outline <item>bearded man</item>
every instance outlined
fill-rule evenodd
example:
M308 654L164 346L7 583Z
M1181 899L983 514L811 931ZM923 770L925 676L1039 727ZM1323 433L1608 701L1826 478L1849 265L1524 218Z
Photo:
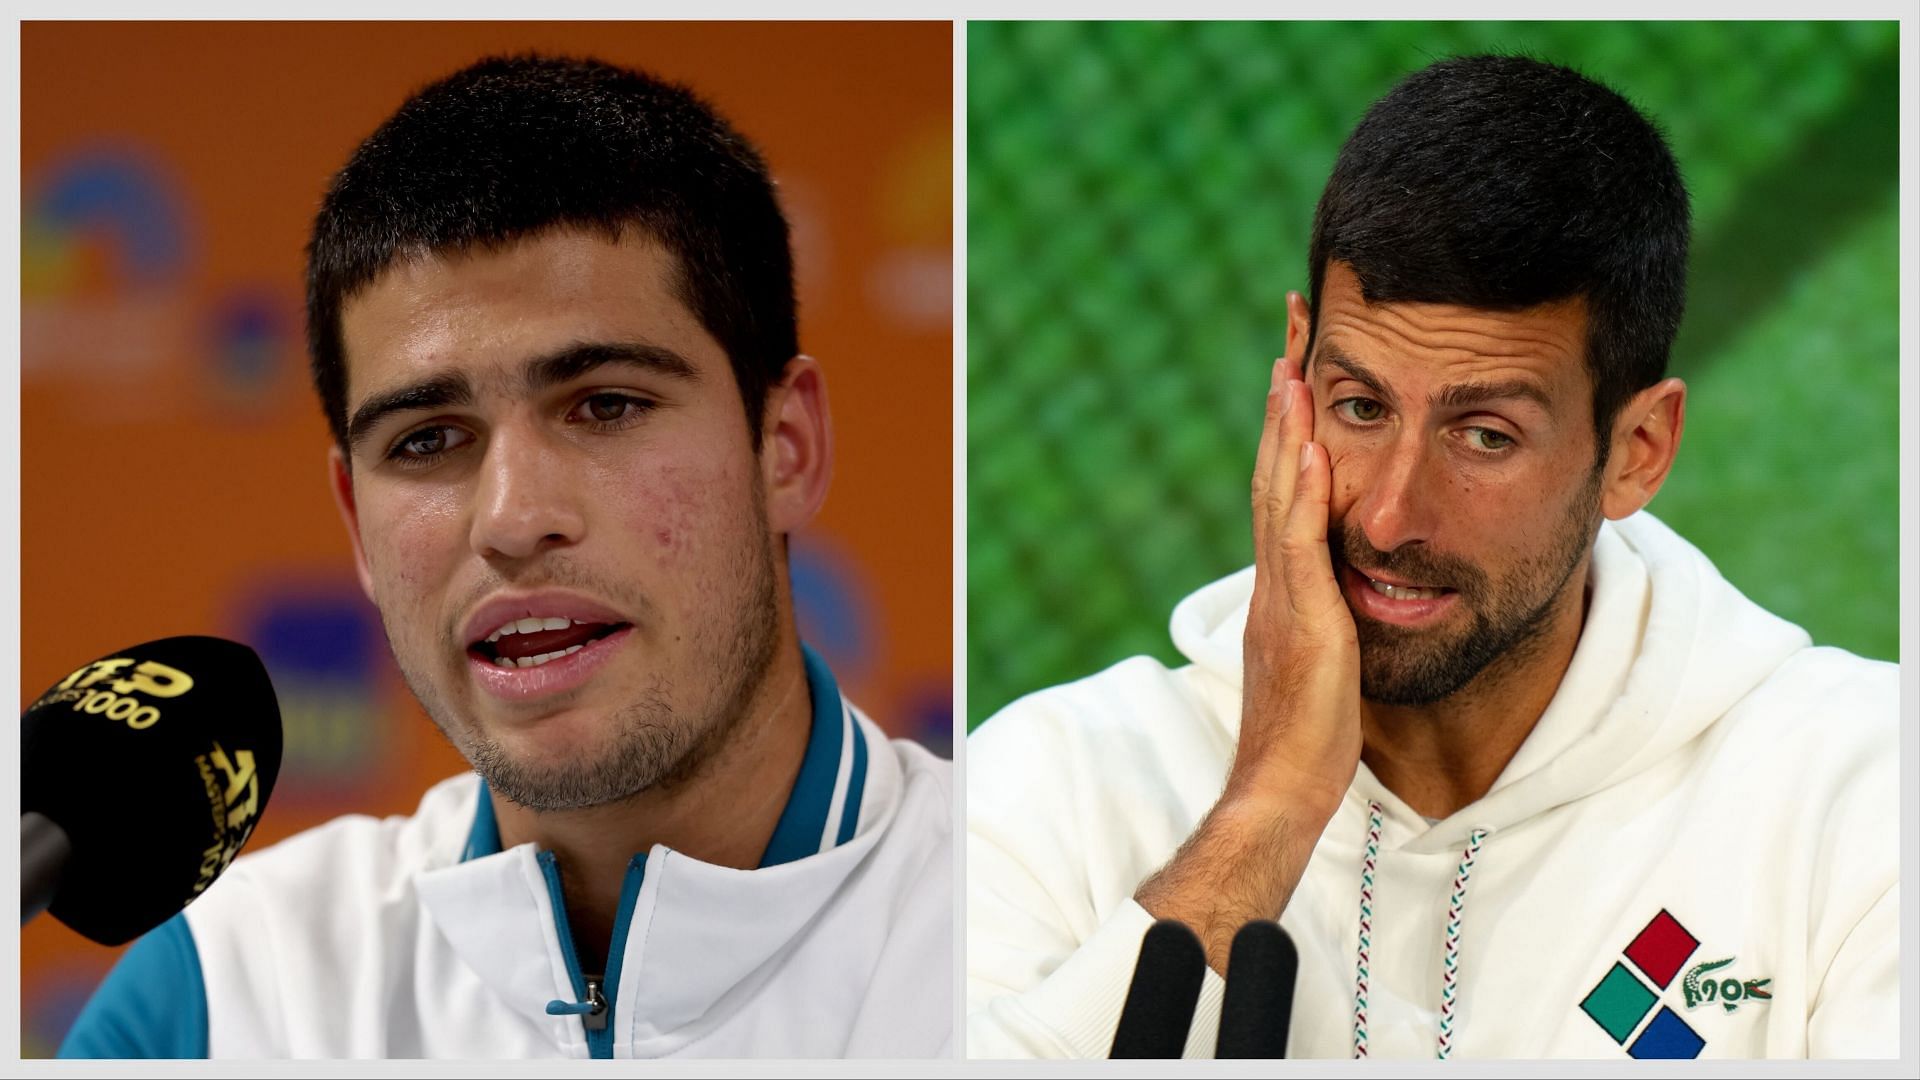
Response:
M1710 1058L1898 1055L1897 669L1824 647L1739 594L1698 551L1643 510L1667 477L1682 438L1687 387L1664 372L1683 309L1690 203L1672 155L1656 129L1619 95L1567 69L1525 58L1446 59L1408 77L1371 108L1342 149L1313 221L1309 296L1290 295L1285 356L1274 364L1251 486L1255 565L1193 594L1173 611L1173 639L1193 663L1173 670L1144 657L1013 703L969 739L968 1036L971 1056L1106 1056L1148 927L1158 919L1191 927L1207 960L1185 1053L1212 1054L1237 931L1276 918L1297 945L1291 1056Z
M329 474L359 572L410 690L476 771L436 785L409 819L343 818L242 859L183 914L135 943L73 1027L63 1057L575 1057L935 1055L951 1043L950 766L914 745L893 741L843 699L826 664L797 638L785 537L812 518L826 494L833 450L823 370L798 348L788 230L764 163L749 143L685 89L599 62L517 56L481 61L420 91L373 133L332 181L314 226L308 264L309 339L315 383L332 429Z

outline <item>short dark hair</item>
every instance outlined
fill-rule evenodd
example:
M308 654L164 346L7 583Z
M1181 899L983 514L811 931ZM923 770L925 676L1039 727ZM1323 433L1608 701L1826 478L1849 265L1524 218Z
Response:
M328 186L307 251L308 340L314 381L335 440L346 449L347 377L341 315L346 302L399 259L500 246L557 228L587 228L617 241L631 227L642 230L676 257L676 292L728 354L757 452L766 393L798 349L789 231L765 165L755 148L690 91L642 73L593 60L527 55L485 58L415 93L361 145Z
M1341 150L1315 214L1310 250L1310 306L1316 318L1327 265L1332 259L1351 265L1368 303L1432 302L1508 311L1581 296L1587 305L1586 361L1594 390L1596 467L1606 459L1612 422L1629 396L1663 378L1684 307L1690 223L1689 198L1674 158L1656 126L1618 93L1566 67L1524 57L1488 55L1442 60L1405 78L1369 109Z

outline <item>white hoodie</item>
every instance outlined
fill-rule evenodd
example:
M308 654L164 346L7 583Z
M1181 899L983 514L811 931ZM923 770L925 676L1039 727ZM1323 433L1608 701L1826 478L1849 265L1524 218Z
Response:
M1288 1056L1436 1056L1445 1015L1451 1057L1895 1057L1899 1051L1897 668L1810 643L1806 633L1749 602L1692 546L1645 512L1599 530L1586 626L1562 683L1535 728L1484 798L1431 825L1361 766L1280 918L1300 953ZM1174 609L1172 638L1193 664L1172 670L1146 657L1014 702L968 740L968 1048L972 1057L1106 1056L1149 917L1131 896L1172 855L1218 798L1237 741L1242 647L1252 568L1202 588ZM1224 982L1209 969L1186 1054L1212 1056ZM1370 902L1367 956L1361 956L1363 890ZM1379 816L1369 875L1368 834Z

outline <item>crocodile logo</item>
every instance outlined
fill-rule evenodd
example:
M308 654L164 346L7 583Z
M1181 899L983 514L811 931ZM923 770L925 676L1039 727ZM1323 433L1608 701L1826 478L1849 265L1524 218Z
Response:
M1743 980L1731 977L1716 979L1709 976L1731 965L1736 957L1699 964L1687 971L1682 981L1685 1007L1690 1011L1699 1006L1719 1002L1727 1013L1735 1012L1742 1003L1770 1001L1772 996L1768 988L1772 978L1755 978Z

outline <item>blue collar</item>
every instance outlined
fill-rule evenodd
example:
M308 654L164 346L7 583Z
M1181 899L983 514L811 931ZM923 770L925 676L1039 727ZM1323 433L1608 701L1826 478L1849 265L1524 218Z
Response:
M856 831L865 783L868 750L861 729L843 700L831 670L813 649L801 644L811 700L811 726L808 743L792 790L759 867L776 866L830 849L851 839ZM490 794L482 779L473 824L461 857L462 862L498 853L502 845Z

